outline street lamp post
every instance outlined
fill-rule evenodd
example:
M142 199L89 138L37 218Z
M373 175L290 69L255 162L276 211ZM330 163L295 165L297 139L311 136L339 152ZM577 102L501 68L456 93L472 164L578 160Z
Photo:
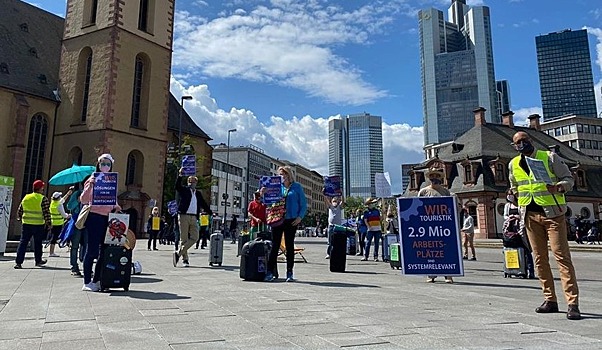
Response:
M184 100L191 100L194 98L193 97L189 95L185 95L181 97L180 103L181 109L180 107L179 119L178 140L178 155L182 154L181 153L182 139L182 119L184 108Z
M238 130L234 129L229 129L231 130L228 130L227 142L227 146L226 171L226 177L225 190L223 195L224 203L224 207L223 228L223 233L225 236L226 229L226 225L227 207L229 195L228 194L228 175L229 159L230 137L231 132L235 132Z

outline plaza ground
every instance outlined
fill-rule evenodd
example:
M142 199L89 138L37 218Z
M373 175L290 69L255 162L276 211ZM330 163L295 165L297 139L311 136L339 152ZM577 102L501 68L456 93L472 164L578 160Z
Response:
M583 321L568 321L565 315L566 306L558 278L556 283L561 313L538 315L533 310L543 301L539 281L503 277L501 249L480 244L477 249L478 261L465 261L465 276L455 278L455 284L446 284L440 276L435 284L425 283L424 277L402 276L383 262L360 262L360 257L348 256L347 273L331 273L324 258L326 247L324 238L297 238L297 245L304 248L308 263L295 264L296 283L240 281L235 246L225 242L224 263L221 267L209 267L207 250L191 250L190 268L173 267L171 261L172 246L159 246L160 251L146 251L146 240L139 241L133 257L144 265L142 275L133 276L129 293L118 290L102 293L81 292L82 279L70 276L68 253L62 248L60 258L50 258L46 267L36 269L30 252L21 270L14 270L14 253L0 258L0 349L231 349L602 349L602 305L599 298L602 292L602 246L572 247L590 250L572 252L578 276ZM280 275L284 275L285 264L279 263ZM554 262L554 275L559 275Z

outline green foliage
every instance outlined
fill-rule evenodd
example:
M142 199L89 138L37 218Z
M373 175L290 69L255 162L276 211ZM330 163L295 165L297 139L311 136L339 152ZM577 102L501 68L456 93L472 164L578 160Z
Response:
M181 152L177 152L177 145L168 149L164 177L163 192L162 205L163 203L162 213L167 213L167 203L175 199L175 187L181 162L182 155L195 155L194 149L189 136L184 136L182 145ZM209 189L212 185L212 176L201 176L197 175L198 180L196 189L201 190ZM203 163L206 157L202 156L197 156L196 159L197 169L200 169L199 165Z
M364 199L361 197L349 197L345 198L345 206L344 208L345 212L345 216L348 218L355 215L355 214L358 209L362 212L365 210Z

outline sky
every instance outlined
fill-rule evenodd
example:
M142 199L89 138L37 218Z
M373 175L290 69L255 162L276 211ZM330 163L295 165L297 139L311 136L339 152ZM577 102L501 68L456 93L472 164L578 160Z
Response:
M194 100L185 101L185 109L195 121L213 140L211 144L226 143L228 129L238 129L231 136L231 146L254 144L272 157L290 160L328 176L328 120L349 114L366 113L383 117L384 168L390 174L393 194L401 192L401 164L419 162L424 160L419 39L417 11L433 6L447 14L450 0L176 0L172 70L170 89L175 96L192 95ZM602 2L587 0L558 1L542 0L467 0L469 6L490 6L495 74L497 80L506 79L510 85L512 110L517 124L524 125L529 114L542 114L535 46L535 36L569 28L588 30L598 112L602 113ZM65 0L33 0L29 2L64 18Z

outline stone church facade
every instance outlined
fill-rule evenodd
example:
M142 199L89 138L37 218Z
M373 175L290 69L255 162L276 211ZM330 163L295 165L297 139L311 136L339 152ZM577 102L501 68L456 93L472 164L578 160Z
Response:
M169 125L178 125L179 103L169 92L173 35L174 0L147 0L133 1L111 0L68 0L65 20L18 0L0 0L0 28L7 34L0 39L0 63L0 118L6 126L0 136L0 145L6 150L0 154L0 175L15 177L12 218L23 195L30 191L31 185L37 177L46 181L55 173L74 164L94 164L99 153L111 153L115 160L114 171L119 173L119 202L140 232L144 219L149 212L148 199L156 199L161 202L168 142L177 144L177 132ZM194 138L197 152L211 160L210 138L184 113L184 133ZM199 175L210 175L210 160ZM49 191L66 189L50 187ZM19 233L11 229L12 236Z

